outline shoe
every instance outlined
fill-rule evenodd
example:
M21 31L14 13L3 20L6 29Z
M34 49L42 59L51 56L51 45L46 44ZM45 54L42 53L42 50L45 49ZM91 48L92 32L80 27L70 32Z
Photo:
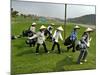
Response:
M51 52L48 52L50 51L46 52L48 54Z
M49 51L46 53L51 53Z
M84 62L87 62L87 60L84 60Z
M82 65L84 63L81 62L78 64Z

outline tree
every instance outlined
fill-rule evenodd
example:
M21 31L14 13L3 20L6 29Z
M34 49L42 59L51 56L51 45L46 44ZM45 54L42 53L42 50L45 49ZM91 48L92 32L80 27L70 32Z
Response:
M12 7L11 9L11 13L12 17L18 16L19 11L18 13L18 11L14 11Z

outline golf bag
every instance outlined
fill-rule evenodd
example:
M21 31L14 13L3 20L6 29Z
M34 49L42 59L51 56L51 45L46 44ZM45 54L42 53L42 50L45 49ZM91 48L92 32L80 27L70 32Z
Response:
M88 48L88 47L85 43L80 40L81 41L77 41L76 46L76 50L79 50Z
M25 37L29 37L33 36L33 35L32 31L28 30L24 30L22 33L22 36Z
M47 36L49 32L47 29L44 31L44 35Z
M79 51L80 49L81 42L79 41L77 41L76 44L76 50Z
M71 44L70 36L66 38L64 42L64 45L67 46Z
M32 38L34 39L27 39L26 41L26 45L27 43L30 47L35 46L36 42L37 42L37 38Z
M47 39L50 39L52 41L52 34L47 29L44 31L44 35L47 36ZM48 35L48 36L47 35Z

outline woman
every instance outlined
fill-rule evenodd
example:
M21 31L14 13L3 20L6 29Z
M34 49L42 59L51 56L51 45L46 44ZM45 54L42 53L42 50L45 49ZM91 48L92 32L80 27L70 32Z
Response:
M40 30L37 34L37 45L36 50L36 54L39 54L39 49L40 45L43 45L45 52L45 53L49 53L46 47L45 40L44 32L46 28L43 24L40 28Z
M57 46L59 55L61 53L60 48L59 41L59 37L62 41L63 39L61 33L63 30L64 29L60 26L61 27L58 27L54 33L53 37L52 41L53 39L53 43L52 50L52 52L57 44Z
M87 28L83 34L81 40L80 41L79 48L80 52L77 62L77 64L84 64L80 61L83 60L81 61L86 62L87 61L86 58L88 54L88 49L90 46L90 40L91 42L90 33L94 30L90 28Z
M73 52L75 52L75 43L77 39L77 30L81 28L80 27L76 25L73 30L69 37L65 40L64 45L68 46L67 47L67 51L69 51L69 49L73 48L72 51Z

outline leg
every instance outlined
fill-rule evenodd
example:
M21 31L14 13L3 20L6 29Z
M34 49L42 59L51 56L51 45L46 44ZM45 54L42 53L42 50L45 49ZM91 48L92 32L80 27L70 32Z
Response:
M73 48L72 52L75 52L75 41L73 41L72 44L72 48Z
M32 47L32 39L29 39L29 46Z
M29 43L29 46L32 47L32 45L33 44Z
M55 47L56 43L54 42L51 50L53 51Z
M88 54L88 53L87 49L84 53L82 60L85 61Z
M84 51L80 51L79 58L78 56L77 64L80 64L80 62L84 53Z
M48 51L46 47L45 43L44 41L43 46L46 53L48 52Z
M32 43L34 48L36 41L33 40L33 41Z
M36 51L36 53L39 53L39 48L40 44L37 44Z
M58 53L60 54L61 53L60 48L60 46L58 42L56 43L58 48Z

